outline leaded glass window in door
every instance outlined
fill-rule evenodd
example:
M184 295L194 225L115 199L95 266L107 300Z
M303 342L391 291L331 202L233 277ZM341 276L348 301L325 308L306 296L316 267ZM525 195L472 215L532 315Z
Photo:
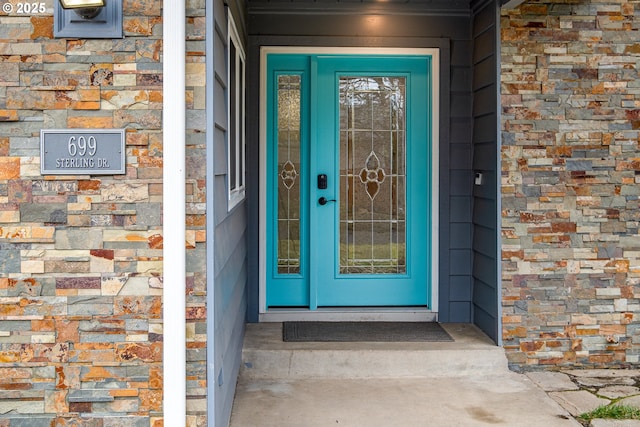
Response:
M339 78L339 100L340 202L340 265L339 270L341 274L406 274L406 89L406 77L351 76Z
M300 181L301 167L301 75L280 75L277 80L277 178L277 232L278 240L277 273L282 274L300 274L301 262L301 250L300 246L301 232L301 217L300 213L301 189Z

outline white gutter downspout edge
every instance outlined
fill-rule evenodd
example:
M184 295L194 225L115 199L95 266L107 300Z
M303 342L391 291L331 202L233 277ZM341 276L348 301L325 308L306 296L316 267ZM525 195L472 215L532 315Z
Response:
M163 0L163 239L163 403L164 425L168 427L186 427L186 290L186 268L185 229L186 225L185 166L186 118L185 95L185 62L186 58L185 37L185 27L186 11L185 0Z

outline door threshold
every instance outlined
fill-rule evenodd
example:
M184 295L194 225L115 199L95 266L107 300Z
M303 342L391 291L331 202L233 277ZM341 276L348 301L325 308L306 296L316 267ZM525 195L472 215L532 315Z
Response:
M439 314L427 308L411 307L374 307L352 308L336 307L334 308L319 308L316 310L311 310L304 308L280 308L270 309L265 312L259 314L259 322L311 321L395 321L436 322Z

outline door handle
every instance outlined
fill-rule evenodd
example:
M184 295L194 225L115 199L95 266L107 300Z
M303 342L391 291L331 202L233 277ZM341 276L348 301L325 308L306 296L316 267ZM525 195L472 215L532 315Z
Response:
M324 197L320 197L318 200L318 203L323 206L327 204L329 202L336 202L336 200L334 199L328 199Z

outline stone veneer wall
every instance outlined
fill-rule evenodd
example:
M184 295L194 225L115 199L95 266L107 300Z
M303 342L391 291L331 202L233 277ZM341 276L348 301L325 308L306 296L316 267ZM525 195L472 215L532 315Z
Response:
M187 427L206 427L209 415L207 411L207 313L213 316L213 310L207 311L206 300L207 295L206 236L206 163L207 159L206 144L206 66L205 45L206 25L205 14L208 2L200 1L187 1L186 44L186 125L187 129L186 142L186 214L187 258L186 262L187 276L186 286L187 298L186 316L187 326L186 334L187 344Z
M158 427L162 425L162 152L162 0L123 0L125 38L101 40L53 39L52 1L47 1L47 13L28 16L0 13L0 426ZM189 173L187 241L192 271L188 278L189 426L206 425L204 305L205 284L203 263L204 227L204 169L202 123L194 112L190 117L189 154L200 149ZM39 131L43 128L126 128L126 176L41 176L39 170ZM203 109L203 9L192 7L187 26L189 51L188 110Z
M501 17L502 61L502 228L503 338L509 361L514 367L531 368L543 365L599 367L626 366L640 362L640 146L640 5L637 1L617 0L532 0L513 10L504 10Z

